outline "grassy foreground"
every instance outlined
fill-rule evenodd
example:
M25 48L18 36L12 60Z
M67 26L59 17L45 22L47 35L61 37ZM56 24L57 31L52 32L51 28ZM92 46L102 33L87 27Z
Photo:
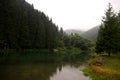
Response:
M120 54L115 54L117 55L111 55L113 56L109 57L106 55L96 55L88 61L88 62L90 66L84 69L83 68L83 72L86 76L90 76L92 79L93 80L120 80L120 63L119 65L120 61ZM99 58L103 58L102 59L100 62Z

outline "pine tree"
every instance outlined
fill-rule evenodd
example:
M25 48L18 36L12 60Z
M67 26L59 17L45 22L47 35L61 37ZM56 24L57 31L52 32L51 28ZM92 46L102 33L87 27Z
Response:
M109 2L108 8L105 14L105 18L104 16L102 22L104 23L101 24L98 36L96 44L96 52L99 53L104 52L108 53L109 57L111 54L111 53L115 53L118 52L118 46L119 48L118 43L119 42L118 39L119 34L118 36L119 31L118 26L116 14L114 12L112 7L110 3Z
M64 33L63 31L63 28L61 26L59 33L60 38L62 41Z

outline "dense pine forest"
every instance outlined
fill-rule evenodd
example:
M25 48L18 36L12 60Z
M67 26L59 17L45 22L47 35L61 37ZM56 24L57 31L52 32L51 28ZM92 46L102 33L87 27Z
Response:
M71 41L66 41L68 36L64 36L66 35L61 27L59 30L59 28L56 24L52 22L52 18L51 20L44 12L39 11L35 9L34 10L34 6L28 3L24 0L3 0L5 1L0 1L0 11L1 9L0 16L0 49L6 49L4 48L11 49L15 49L19 50L24 49L49 49L51 50L58 47L63 47L65 45L69 44L69 46L71 46L70 44L74 45L75 41L71 43ZM87 46L84 42L84 40L88 42L91 42L84 39L83 42L77 41L79 46L75 45L79 48L80 44ZM69 38L70 40L70 35ZM78 37L80 40L79 36Z
M59 33L58 26L52 22L52 19L51 19L46 15L42 12L35 9L33 5L31 5L24 0L1 0L0 3L0 11L1 9L0 16L0 48L6 48L4 47L11 49L23 49L40 48L52 48L56 47L59 41Z

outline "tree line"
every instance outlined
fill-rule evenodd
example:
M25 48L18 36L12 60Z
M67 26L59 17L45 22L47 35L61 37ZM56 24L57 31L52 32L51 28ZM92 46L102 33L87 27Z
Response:
M64 45L69 49L74 48L72 47L77 48L79 48L81 50L90 50L90 49L93 45L93 43L89 40L80 36L81 35L74 33L76 34L71 33L70 35L66 34L64 34L63 39Z

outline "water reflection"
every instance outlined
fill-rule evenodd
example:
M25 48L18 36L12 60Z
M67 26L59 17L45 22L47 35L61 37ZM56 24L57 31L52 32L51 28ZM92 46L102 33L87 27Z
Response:
M44 63L40 63L42 64L27 64L11 65L0 65L0 80L89 80L89 78L84 76L80 70L80 67L77 67L66 64L62 65L62 64Z
M89 80L89 77L84 76L82 72L80 70L82 67L77 68L73 66L68 65L62 66L61 70L60 71L58 67L56 72L52 77L51 75L50 80Z
M55 64L45 64L41 63L43 64L29 64L15 65L0 65L0 80L49 80L49 76L53 76L51 75L54 74L56 71L57 65Z

